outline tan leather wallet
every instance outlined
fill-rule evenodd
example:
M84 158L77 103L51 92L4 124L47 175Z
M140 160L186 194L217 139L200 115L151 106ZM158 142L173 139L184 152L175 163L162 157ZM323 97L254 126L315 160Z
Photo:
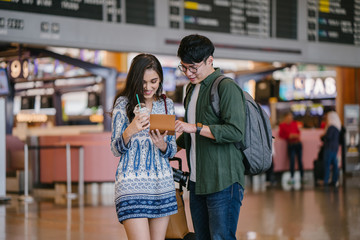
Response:
M157 114L151 114L150 117L150 131L157 129L159 130L162 135L167 129L168 133L166 134L171 135L175 135L175 115Z

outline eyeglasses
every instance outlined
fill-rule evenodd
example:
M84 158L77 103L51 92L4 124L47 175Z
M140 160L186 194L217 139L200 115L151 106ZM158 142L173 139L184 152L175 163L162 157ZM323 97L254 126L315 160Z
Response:
M192 66L186 67L182 65L183 64L178 65L179 70L183 72L184 73L186 73L188 69L191 73L196 73L198 69L204 62L204 61L196 67Z

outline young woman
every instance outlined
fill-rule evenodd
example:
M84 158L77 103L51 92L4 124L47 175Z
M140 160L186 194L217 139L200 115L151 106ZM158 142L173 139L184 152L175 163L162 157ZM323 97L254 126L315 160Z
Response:
M149 132L149 113L134 114L134 108L138 103L136 94L141 103L145 103L146 108L153 114L165 114L166 107L169 114L174 114L174 105L172 100L161 98L163 78L162 68L157 58L149 54L139 54L133 60L127 77L125 89L116 97L112 114L112 126L111 149L115 156L121 156L116 172L115 189L115 200L116 210L119 221L123 223L129 240L137 239L146 240L164 240L170 215L177 213L177 205L175 193L175 186L172 169L167 158L173 157L177 150L174 136L167 135L167 131L162 135L158 130Z
M324 150L323 154L324 164L324 185L327 186L327 185L338 186L338 177L339 173L338 166L337 154L339 146L339 136L341 128L341 123L340 119L338 115L335 111L331 111L326 114L326 126L324 131L324 135L321 138L323 142ZM332 167L332 179L329 184L330 170L331 165Z

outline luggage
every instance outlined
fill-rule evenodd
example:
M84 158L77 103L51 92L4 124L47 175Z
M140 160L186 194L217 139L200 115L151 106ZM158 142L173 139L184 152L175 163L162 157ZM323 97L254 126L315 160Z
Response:
M317 159L314 162L314 167L313 171L314 175L314 182L315 186L317 186L319 185L318 181L324 179L324 169L323 152L323 146L322 146L319 151Z
M176 191L176 195L178 207L178 213L170 216L170 220L168 226L166 234L166 240L176 240L174 239L183 240L195 240L195 233L189 232L188 225L187 227L187 222L183 197L183 191L182 187L186 186L188 174L187 172L182 172L182 162L181 158L176 157L168 159L171 161L177 161L179 166L178 170L174 169L174 180L179 182L179 187Z

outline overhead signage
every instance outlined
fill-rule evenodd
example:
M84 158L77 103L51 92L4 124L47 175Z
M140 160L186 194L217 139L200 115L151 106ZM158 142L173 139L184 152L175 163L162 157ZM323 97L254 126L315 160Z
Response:
M274 78L280 80L280 85L279 96L281 100L293 100L316 99L327 99L336 98L337 94L336 85L336 71L322 71L300 72L284 72L278 71L274 73Z
M11 79L23 78L24 79L28 78L29 74L29 63L27 59L21 60L16 59L16 60L11 61L9 64L9 71Z
M327 0L308 0L308 40L313 41L348 44L360 45L360 0L339 0L335 1Z
M331 98L336 98L336 81L334 77L327 77L323 78L319 77L306 77L306 75L299 75L294 78L294 99L308 99Z
M85 0L3 0L0 4L0 40L5 43L12 42L26 44L44 45L127 52L146 52L175 55L181 38L192 33L206 34L216 46L216 57L247 60L310 63L360 67L360 51L358 47L360 40L360 0L340 0L336 1L318 0L301 1L297 0L217 0L213 1L203 0Z

